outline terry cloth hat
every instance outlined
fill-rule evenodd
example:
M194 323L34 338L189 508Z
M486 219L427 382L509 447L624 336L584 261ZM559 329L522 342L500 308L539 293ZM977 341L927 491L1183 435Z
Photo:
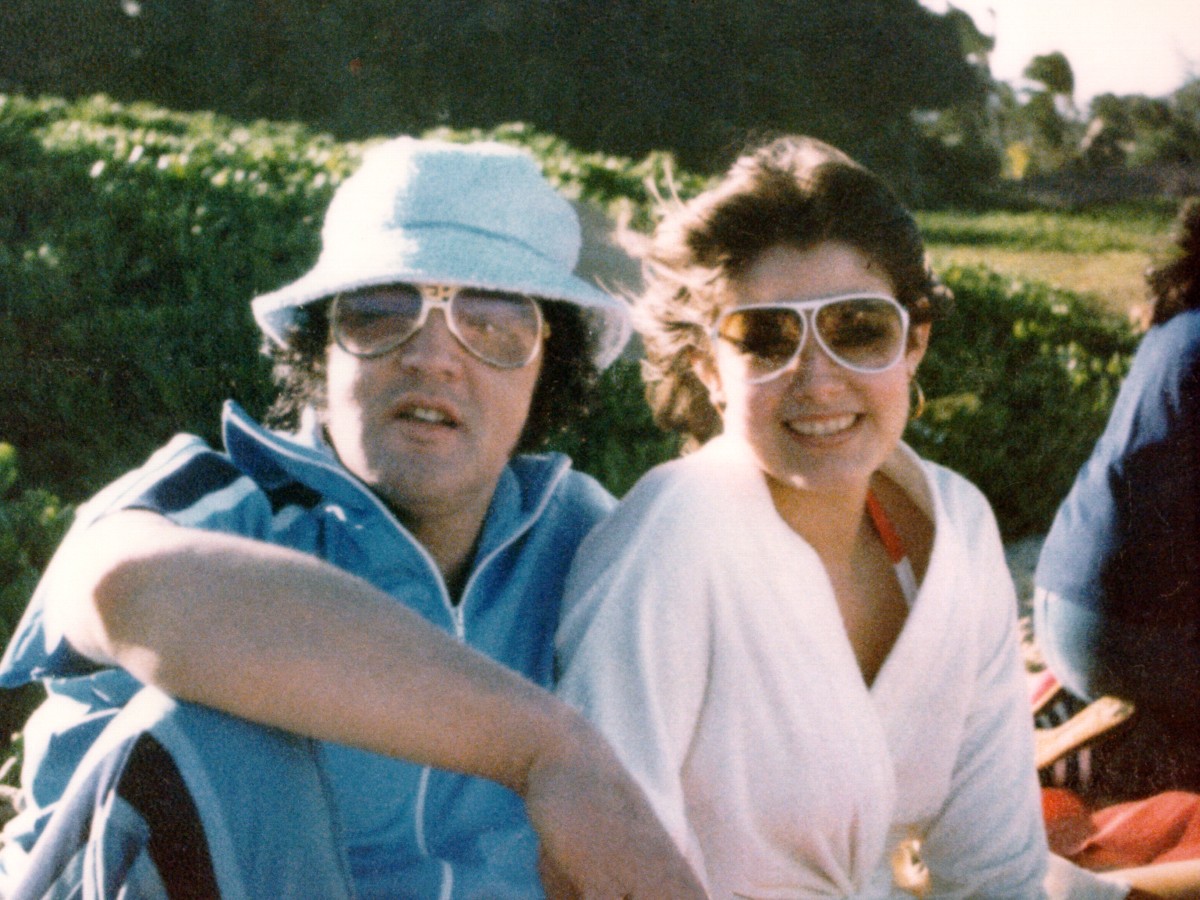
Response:
M628 339L630 328L626 304L573 274L581 246L580 226L571 205L544 178L530 154L499 143L458 144L401 137L369 150L358 170L340 186L330 204L322 230L322 251L314 268L292 284L255 298L251 306L260 328L272 341L285 346L299 307L343 292L383 284L402 282L437 283L523 293L538 298L575 304L585 311L595 339L594 362L602 369L615 359Z

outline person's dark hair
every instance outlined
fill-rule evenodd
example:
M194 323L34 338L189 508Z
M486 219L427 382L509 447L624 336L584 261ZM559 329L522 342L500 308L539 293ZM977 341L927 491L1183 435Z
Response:
M1152 310L1150 325L1162 324L1184 311L1200 307L1200 197L1193 197L1183 203L1176 221L1173 252L1168 260L1147 271L1146 279L1151 295Z
M741 156L717 185L687 202L658 199L658 225L650 239L627 239L630 249L642 258L646 286L634 309L635 323L644 340L646 359L643 365L648 400L658 425L701 443L720 431L720 418L692 367L695 357L709 354L708 333L721 308L729 303L729 285L769 248L782 245L804 250L832 240L855 248L883 269L914 324L928 322L948 312L951 294L934 279L927 262L917 223L882 180L835 148L810 137L788 136Z
M516 448L516 452L531 452L542 448L549 439L583 418L601 373L593 361L596 340L581 309L576 305L564 302L541 301L542 311L549 329L549 336L544 343L542 369L532 399L529 416Z
M272 361L272 376L276 386L276 397L263 419L269 427L291 431L299 426L301 414L307 406L319 411L324 411L326 399L326 352L330 340L329 301L308 304L298 309L292 327L288 333L288 346L283 347L268 339L264 341L263 352Z
M531 452L541 448L548 439L582 417L599 377L599 372L592 360L595 340L580 308L565 302L541 301L542 312L550 333L543 346L542 367L525 426L515 452ZM272 361L277 395L265 418L270 427L288 429L297 427L303 410L310 406L322 416L326 402L326 354L331 337L327 302L317 302L301 308L287 348L268 342L266 351Z

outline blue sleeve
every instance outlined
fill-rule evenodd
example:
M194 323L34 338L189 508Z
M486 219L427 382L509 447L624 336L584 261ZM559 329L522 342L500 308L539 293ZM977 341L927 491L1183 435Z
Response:
M1040 558L1036 577L1038 585L1099 613L1137 620L1162 618L1167 599L1172 597L1184 619L1183 606L1200 602L1200 312L1183 314L1146 334L1104 432L1056 516Z
M1200 341L1200 310L1182 314L1151 330L1143 339L1105 430L1056 517L1040 557L1035 581L1088 619L1088 650L1080 646L1078 636L1039 630L1038 641L1084 669L1110 667L1097 648L1106 648L1127 663L1135 631L1144 637L1137 642L1148 666L1164 641L1192 655L1200 650Z
M118 510L143 509L158 513L181 525L263 538L272 525L272 499L228 459L194 436L180 435L152 456L145 465L108 486L78 510L75 521L56 554L70 553L72 545L93 523ZM94 673L96 665L73 651L61 634L46 626L44 586L39 585L0 663L0 687L14 687L47 677L69 677Z

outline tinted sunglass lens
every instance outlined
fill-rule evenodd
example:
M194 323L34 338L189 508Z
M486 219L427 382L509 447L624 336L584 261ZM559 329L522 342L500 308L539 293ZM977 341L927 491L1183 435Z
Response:
M804 333L804 325L799 313L788 309L762 309L747 308L732 311L723 318L719 334L745 358L750 378L760 378L773 373L787 366L796 353Z
M815 316L817 332L826 348L837 358L850 367L870 371L881 371L893 365L902 353L905 339L904 321L899 308L892 302L877 298L854 298L828 304L818 309Z
M503 368L517 368L528 364L536 355L542 329L541 314L536 301L524 295L469 289L458 293L451 305L451 313L459 338L469 350L484 361Z
M422 308L421 296L415 287L404 285L381 287L339 295L333 304L333 322L334 336L340 346L351 354L362 356L381 355L400 345L415 332Z

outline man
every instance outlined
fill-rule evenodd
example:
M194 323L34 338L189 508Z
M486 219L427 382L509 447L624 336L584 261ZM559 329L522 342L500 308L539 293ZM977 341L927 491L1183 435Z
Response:
M0 685L45 678L51 696L26 728L25 809L9 826L0 860L0 893L13 898L79 889L83 896L204 896L537 897L539 839L547 884L591 896L701 896L697 884L605 744L573 712L547 694L560 590L574 548L613 502L602 488L557 456L517 456L573 410L589 380L620 351L629 331L623 306L572 274L580 244L577 219L525 154L499 145L455 145L400 139L375 148L336 194L324 222L322 255L307 276L254 302L255 317L274 346L281 397L275 413L296 421L295 433L265 431L232 404L225 411L223 454L183 435L86 505L45 576L0 667Z

